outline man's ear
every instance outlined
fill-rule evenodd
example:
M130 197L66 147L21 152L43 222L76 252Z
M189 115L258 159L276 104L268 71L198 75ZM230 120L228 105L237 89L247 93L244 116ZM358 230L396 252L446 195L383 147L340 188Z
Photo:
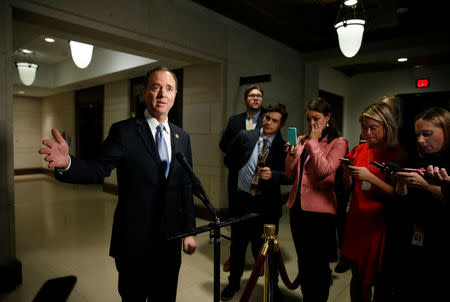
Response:
M280 124L280 129L284 127L286 123L284 122Z

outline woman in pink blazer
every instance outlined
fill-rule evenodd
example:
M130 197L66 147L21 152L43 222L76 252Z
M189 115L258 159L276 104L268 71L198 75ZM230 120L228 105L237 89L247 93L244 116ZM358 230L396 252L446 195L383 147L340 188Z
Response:
M293 186L288 199L287 205L290 209L290 222L292 235L298 258L298 264L301 281L300 285L303 296L303 302L327 302L331 280L331 271L329 267L329 260L336 251L335 225L337 201L334 189L334 180L336 171L340 164L339 158L345 156L348 146L347 140L341 136L336 126L330 105L323 98L316 98L309 102L305 109L308 126L306 133L298 138L297 145L289 147L289 154L286 158L286 173L293 181Z

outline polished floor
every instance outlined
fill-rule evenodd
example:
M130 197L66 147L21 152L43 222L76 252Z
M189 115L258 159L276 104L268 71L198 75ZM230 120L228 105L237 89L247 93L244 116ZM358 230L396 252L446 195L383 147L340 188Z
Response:
M11 302L31 302L45 281L51 278L73 275L77 277L77 282L69 297L69 302L110 302L121 301L117 289L117 275L113 259L108 256L109 243L114 209L116 204L116 196L103 192L100 185L74 185L59 183L47 175L32 175L30 176L16 176L15 181L16 253L23 266L23 283L14 291L0 295L0 301ZM213 245L209 244L209 234L204 233L197 236L198 250L193 256L183 255L177 302L200 302L213 301ZM288 212L285 208L280 224L279 241L286 267L291 279L297 274L296 257L289 228ZM350 301L349 294L350 271L342 274L333 274L334 281L330 291L329 301L339 302ZM251 272L253 260L249 249L247 253L247 268L241 281L241 289L231 301L238 301ZM286 288L280 280L280 287L286 302L301 301L301 293L299 289L292 291ZM264 278L260 277L250 301L263 301ZM229 241L225 239L221 243L221 263L224 263L229 254ZM227 284L228 273L221 272L221 289ZM209 224L206 220L198 219L197 226ZM223 229L223 235L229 235L230 229L227 227Z

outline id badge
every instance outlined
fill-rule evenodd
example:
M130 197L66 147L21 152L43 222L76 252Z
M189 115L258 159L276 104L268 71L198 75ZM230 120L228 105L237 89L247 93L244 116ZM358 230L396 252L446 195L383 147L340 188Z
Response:
M362 181L362 190L365 191L369 191L371 188L371 183L366 181Z
M423 247L424 241L424 230L423 228L416 225L414 225L413 228L413 232L411 244L414 246Z

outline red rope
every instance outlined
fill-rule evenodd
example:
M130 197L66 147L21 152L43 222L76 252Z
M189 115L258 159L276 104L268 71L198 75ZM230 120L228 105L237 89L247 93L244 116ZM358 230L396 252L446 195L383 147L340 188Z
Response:
M287 273L281 253L281 252L278 246L277 248L273 248L276 255L275 260L276 258L278 270L283 281L287 288L291 290L294 290L298 288L300 284L300 274L298 274L293 282L290 281Z
M247 283L243 293L239 301L242 302L248 302L250 299L257 282L259 275L263 268L266 259L266 255L260 253L257 258L253 269L250 278ZM298 274L293 282L291 282L287 273L285 265L281 253L278 243L276 242L273 250L275 254L275 259L277 268L284 283L289 290L294 290L298 288L300 284L300 274Z
M265 263L266 257L266 255L260 253L257 258L252 272L249 280L248 281L244 291L239 301L242 302L248 302L252 294L257 282L259 275L262 270Z

